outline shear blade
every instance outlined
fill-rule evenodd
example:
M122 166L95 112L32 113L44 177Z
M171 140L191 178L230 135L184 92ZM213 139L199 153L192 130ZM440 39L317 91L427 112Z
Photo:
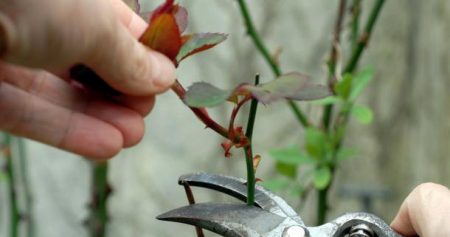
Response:
M194 204L176 209L163 214L156 218L160 220L176 222L188 224L203 228L211 231L226 237L252 237L271 236L270 233L281 228L280 226L289 225L293 224L287 219L254 206L248 206L244 204L226 204L204 203L202 204Z
M247 199L247 188L245 180L232 177L205 173L195 173L193 174L184 175L179 178L179 184L182 185L187 184L190 186L202 187L224 193L245 202ZM276 195L260 186L256 185L255 194L255 205L265 210L280 216L292 218L294 220L300 225L304 226L302 219L297 214L282 198Z

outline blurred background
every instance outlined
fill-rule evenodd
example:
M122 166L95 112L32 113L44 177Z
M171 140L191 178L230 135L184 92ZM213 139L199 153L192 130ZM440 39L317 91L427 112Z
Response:
M360 66L372 66L375 70L375 78L359 102L370 106L375 112L374 122L367 127L351 121L346 145L358 150L358 157L341 163L330 196L329 220L350 211L370 210L390 223L402 201L413 188L422 182L435 182L450 186L450 92L450 49L447 44L450 37L450 1L397 0L386 2ZM199 171L245 177L245 160L240 151L235 149L233 159L224 159L220 145L222 139L202 125L171 91L158 97L157 105L147 120L146 136L138 146L126 150L110 161L109 177L113 190L108 205L112 218L107 228L107 237L153 237L196 236L193 227L157 221L155 216L171 209L187 204L183 189L176 183L180 175ZM90 197L91 163L79 157L32 141L26 141L27 166L33 204L34 237L82 237L88 235L83 223L87 216ZM280 63L283 71L300 71L323 83L327 76L325 61L329 52L338 1L318 0L260 0L248 2L258 28L272 53L281 48ZM189 32L225 32L230 34L229 40L212 50L185 61L178 70L178 78L185 87L197 81L210 82L221 88L229 88L241 82L252 82L255 74L260 72L262 81L273 80L272 74L247 36L236 2L231 0L179 0L190 12ZM263 157L257 176L265 180L277 179L277 173L267 151L277 147L301 143L304 134L284 102L259 107L254 137L254 150ZM279 192L281 196L297 209L307 224L314 225L316 198L313 193L303 202L288 192ZM4 178L0 178L0 236L8 236L9 221L8 210L8 188ZM195 189L198 201L222 201L223 196ZM224 106L211 111L211 116L224 123L231 108ZM143 11L152 9L163 1L157 0L141 0ZM321 114L311 103L301 103L302 108L314 117ZM374 0L363 1L363 23ZM346 41L348 37L348 22L344 22L345 29L341 40ZM244 123L245 116L237 121ZM217 236L208 232L206 236Z

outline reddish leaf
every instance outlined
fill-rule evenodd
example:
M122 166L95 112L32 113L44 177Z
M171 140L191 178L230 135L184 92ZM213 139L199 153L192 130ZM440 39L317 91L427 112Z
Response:
M158 16L167 13L171 13L172 8L174 4L174 0L166 0L166 2L157 7L153 12L151 17L150 20L151 21L155 20Z
M185 30L188 24L188 14L187 10L183 7L179 6L178 4L174 4L174 0L167 0L167 1L155 9L152 13L151 18L150 16L150 21L153 21L157 19L160 15L167 14L171 14L175 17L177 24L179 28L180 34Z
M174 61L182 45L182 41L176 21L175 17L171 14L167 13L157 15L159 17L153 18L149 26L144 33L140 38L140 41L151 48L162 53Z
M198 33L195 34L183 36L183 45L180 50L176 58L178 63L184 59L192 55L209 49L226 40L227 36L226 34L216 33Z
M178 64L178 62L190 55L209 49L226 39L226 36L222 34L213 34L209 33L205 34L195 34L182 37L181 35L187 27L188 23L188 12L184 7L174 4L174 0L166 0L165 2L154 10L150 18L150 25L139 40L151 48L164 54L170 58L174 63ZM126 0L130 2L134 0Z
M308 77L299 73L291 73L280 76L278 79L256 86L248 84L242 84L238 86L233 90L223 90L205 82L195 83L188 89L184 102L188 105L194 107L213 107L239 96L246 96L250 95L255 98L260 102L265 104L282 99L305 100L311 100L323 98L331 95L332 94L328 87L316 84L310 83Z
M323 98L328 96L332 94L328 87L311 83L309 81L309 77L306 76L299 73L290 73L281 76L273 81L255 86L247 84L239 86L241 87L236 90L236 93L243 93L250 92L252 96L262 103L266 104L280 99L305 100L311 100Z

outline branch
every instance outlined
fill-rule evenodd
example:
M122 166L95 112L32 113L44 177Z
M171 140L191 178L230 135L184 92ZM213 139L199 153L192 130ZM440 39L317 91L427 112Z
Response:
M346 4L346 0L341 0L339 6L333 35L333 39L331 45L331 50L330 57L328 61L329 74L328 83L331 91L334 91L334 86L336 82L336 65L339 57L338 48L340 43L340 39L342 27L342 25L345 15ZM328 131L331 123L331 119L333 111L333 106L332 104L326 105L324 109L324 113L322 121L323 126L326 131Z
M361 13L361 0L353 0L353 4L351 8L352 15L351 28L351 34L352 50L355 50L358 43L359 27L359 21Z
M377 0L370 14L369 20L368 21L365 27L364 31L360 37L357 45L345 68L344 73L349 73L353 72L356 67L363 52L369 41L375 24L383 5L384 5L385 1L386 0Z
M238 0L239 7L247 29L247 32L258 50L269 65L274 75L278 77L282 74L281 70L279 66L274 59L270 54L261 37L257 31L255 27L247 6L244 0ZM307 118L299 107L295 102L289 100L288 103L289 106L293 112L297 119L303 127L309 127L310 125Z
M90 236L95 237L104 237L107 223L109 219L109 215L107 203L111 192L111 188L108 182L107 175L108 177L108 162L102 163L93 163L91 190L91 201L90 205L91 211L87 224L90 232Z
M229 139L229 135L228 130L216 122L208 115L207 111L203 108L199 108L189 107L198 118L204 123L207 128L210 128L225 138ZM176 80L176 82L172 85L171 89L175 92L182 101L184 101L184 96L185 98L186 91L182 85L180 84L178 80Z
M27 158L27 154L25 146L25 142L23 138L19 138L17 141L17 145L20 169L21 179L23 184L24 202L26 213L24 213L24 217L27 223L27 237L33 237L35 232L33 216L33 200L30 185L28 173L29 173L28 166Z
M8 178L9 196L10 223L11 228L10 229L10 237L18 237L19 225L20 220L21 216L19 211L18 204L16 189L15 171L12 153L12 139L10 135L5 133L4 136L4 142L2 147L3 154L6 160L6 173Z
M247 205L253 206L255 201L255 185L256 181L255 176L255 171L253 163L252 141L254 124L255 124L256 115L258 102L256 99L252 99L251 104L248 121L247 125L246 134L245 134L248 139L249 143L248 145L244 147L245 156L246 156L247 180ZM255 85L259 85L259 75L257 75L255 79Z
M355 69L361 57L364 50L368 43L373 30L373 28L381 10L385 0L377 0L370 14L369 19L362 34L359 39L359 41L354 48L351 56L343 73L344 74L348 73L352 73ZM338 139L333 152L333 161L330 165L331 171L333 178L336 170L336 164L335 166L337 152L339 151L342 145L343 139L345 132L349 119L351 108L344 112L341 111L337 120L337 128L342 128L342 133ZM328 207L327 202L327 198L329 190L331 183L324 189L319 191L318 215L317 224L320 224L324 222L326 218L326 214ZM333 109L333 105L329 105L326 109L323 122L325 128L329 128L330 123L331 119L325 116L330 116ZM357 24L358 20L354 20L353 25ZM359 1L358 1L353 2L358 5ZM353 28L353 33L355 30Z

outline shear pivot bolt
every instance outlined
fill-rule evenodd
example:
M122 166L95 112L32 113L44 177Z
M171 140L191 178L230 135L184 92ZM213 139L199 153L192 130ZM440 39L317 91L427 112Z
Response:
M283 233L282 237L307 237L306 233L304 229L305 228L303 228L299 226L293 226L286 228Z
M375 237L375 235L373 231L370 227L365 224L360 224L353 226L350 230L349 237Z

